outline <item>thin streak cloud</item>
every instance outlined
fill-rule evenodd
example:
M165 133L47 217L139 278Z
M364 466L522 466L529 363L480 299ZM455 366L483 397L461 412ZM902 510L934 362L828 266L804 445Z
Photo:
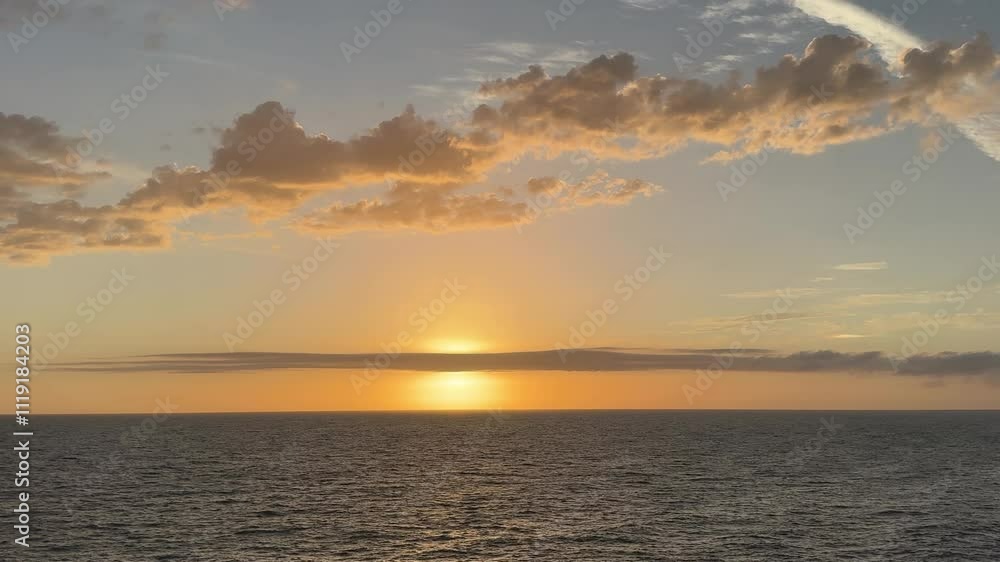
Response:
M885 261L880 261L876 262L866 262L842 264L833 267L834 270L843 271L875 271L888 269L888 263Z
M841 26L868 39L894 73L899 74L903 67L902 55L911 49L924 49L928 47L927 41L862 8L843 0L787 0L793 5L809 15L823 20L831 24ZM985 114L961 119L956 124L965 136L991 158L1000 161L1000 115L993 113ZM969 86L974 89L981 89L980 85L969 82Z
M704 369L723 358L731 365L726 369L736 372L796 372L895 373L903 375L1000 375L1000 353L988 352L921 354L904 359L892 357L881 352L845 353L826 350L779 355L766 352L734 352L727 350L693 350L689 353L664 353L608 350L592 349L463 354L421 353L401 353L393 357L386 354L329 354L253 352L221 353L170 354L70 363L52 366L53 370L69 372L133 373L148 372L187 373L210 373L306 369L354 370L372 369L421 372L498 371L600 371L607 372L693 370ZM388 367L374 367L388 361Z

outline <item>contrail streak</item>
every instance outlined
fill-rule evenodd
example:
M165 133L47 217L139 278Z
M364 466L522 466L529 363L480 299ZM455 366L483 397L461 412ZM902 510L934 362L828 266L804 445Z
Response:
M925 48L928 42L879 16L844 0L786 0L793 6L812 16L823 20L830 24L843 27L869 40L891 70L898 73L901 69L900 56L907 50L913 48ZM963 119L956 123L961 132L986 154L995 160L1000 161L1000 114L989 113ZM971 88L980 88L977 84L970 83Z

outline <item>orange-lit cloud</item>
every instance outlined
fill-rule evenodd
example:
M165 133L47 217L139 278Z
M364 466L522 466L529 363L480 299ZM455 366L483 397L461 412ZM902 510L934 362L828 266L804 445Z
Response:
M712 160L728 160L766 148L811 155L831 146L876 137L910 124L928 124L939 114L960 118L995 103L998 59L985 34L958 47L941 44L904 53L900 79L892 79L867 56L872 45L859 37L821 36L810 42L801 56L785 55L776 65L760 68L748 84L735 75L721 84L662 76L640 76L633 55L600 56L559 76L550 76L539 65L519 76L483 83L479 92L490 100L449 127L419 116L413 108L343 141L307 131L280 102L269 101L238 117L221 134L208 168L155 167L150 178L112 206L86 207L71 199L40 202L31 194L36 186L59 186L72 195L108 173L83 171L75 160L64 158L79 139L60 134L56 125L40 118L0 114L0 218L0 257L16 262L44 263L53 255L102 250L169 247L174 222L192 214L232 208L245 209L251 220L288 219L300 230L344 233L365 230L415 230L436 232L521 225L553 212L594 205L618 205L654 195L662 188L639 179L612 179L602 172L575 183L552 177L534 178L524 187L482 187L490 171L528 154L549 160L580 147L602 158L634 160L658 156L697 141L719 147ZM291 214L314 194L389 181L390 186L379 198L343 200L299 218ZM542 213L534 201L543 195L551 200ZM969 81L985 86L969 90Z

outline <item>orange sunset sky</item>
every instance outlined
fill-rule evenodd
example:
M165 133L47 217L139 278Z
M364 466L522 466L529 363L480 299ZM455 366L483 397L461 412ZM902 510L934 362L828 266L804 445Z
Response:
M36 413L149 412L167 401L181 412L607 408L872 409L991 409L1000 407L1000 171L1000 59L993 45L1000 23L993 3L928 4L906 21L893 20L880 3L806 0L710 3L624 1L588 3L566 16L536 2L516 10L493 3L405 3L389 24L374 22L367 3L268 2L180 3L156 11L123 2L110 11L70 10L28 38L4 19L0 77L0 288L8 357L15 357L14 325L31 325L32 410Z

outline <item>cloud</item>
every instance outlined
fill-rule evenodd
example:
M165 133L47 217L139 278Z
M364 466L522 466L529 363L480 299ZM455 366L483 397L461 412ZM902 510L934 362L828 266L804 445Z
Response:
M522 67L526 64L534 64L546 67L564 67L585 63L594 57L585 44L578 42L572 47L510 41L506 42L489 42L471 46L469 50L475 62L498 65ZM473 74L465 77L470 78L477 75Z
M252 221L284 219L303 232L410 231L440 232L515 226L582 207L622 205L655 195L663 188L642 179L609 178L603 171L574 183L551 177L535 178L523 186L486 187L489 173L529 155L545 161L582 150L600 158L628 161L658 157L697 141L719 148L710 161L726 161L766 148L811 155L828 147L882 135L908 124L929 122L944 106L951 116L978 106L963 97L967 80L991 80L998 60L984 35L960 46L939 45L905 54L900 79L892 79L866 55L871 45L861 38L826 35L813 39L800 56L786 55L773 65L759 68L749 84L734 75L721 84L659 75L642 76L632 54L602 55L555 76L537 64L517 76L483 82L478 93L486 101L447 125L419 115L413 107L344 140L305 129L290 108L271 100L237 116L220 134L206 167L158 166L147 179L113 205L85 207L70 199L44 202L23 194L40 187L58 187L71 196L108 175L106 170L90 171L66 156L80 139L60 134L56 125L38 117L0 114L0 183L8 194L2 199L7 223L0 225L0 258L44 264L51 255L106 249L167 247L175 222L196 213L242 208ZM316 194L338 193L335 203L297 218L291 214ZM388 186L379 196L358 200L342 195L345 190L384 182ZM529 44L496 44L515 56L535 52ZM883 264L846 264L836 269L855 271L885 268Z
M467 187L495 164L491 149L480 150L473 141L416 115L411 106L398 116L344 142L309 133L294 119L294 113L276 102L268 102L238 117L222 132L208 168L165 166L156 167L149 178L114 205L97 208L85 207L69 200L28 206L23 198L8 197L4 205L13 222L0 228L0 256L20 263L46 263L49 256L93 249L167 247L174 222L192 214L242 207L254 221L285 217L315 193L381 181L395 182L384 197L352 203L337 203L293 222L303 232L352 232L370 230L413 230L438 232L510 226L530 222L543 215L528 208L529 189L504 188L485 192L469 192ZM611 178L601 171L573 185L550 177L532 181L548 184L552 201L545 212L568 211L577 207L626 204L638 196L650 197L662 189L644 180ZM59 136L53 123L20 118L7 122L8 136L45 157L56 155L78 140ZM38 174L44 180L52 180L56 173ZM87 223L85 231L67 227Z
M622 5L626 7L649 12L662 10L671 6L676 6L679 4L679 0L618 0Z
M827 317L830 313L820 312L786 312L766 315L738 315L711 317L689 320L674 321L669 324L673 327L670 333L691 334L701 334L730 331L744 328L755 322L763 322L768 324L770 333L778 333L784 330L774 323L783 323L789 321L795 322ZM771 299L778 298L772 294Z
M0 113L0 184L24 186L82 186L107 176L107 173L81 171L71 166L74 162L66 157L72 147L85 139L60 134L57 124L38 117L29 117L24 115Z
M786 296L792 298L798 298L820 296L828 294L842 290L843 289L831 289L811 287L797 287L790 288L754 291L745 291L734 293L728 293L720 296L736 299L773 299L777 297Z
M221 133L222 143L212 154L212 171L223 172L233 162L240 164L240 176L251 176L283 186L313 187L327 189L387 180L416 181L428 183L442 183L472 181L495 164L492 150L484 148L433 121L419 117L411 105L399 115L379 124L370 130L345 141L334 140L322 134L310 135L295 120L294 112L273 101L259 105L254 111L238 116L232 125Z
M942 44L934 45L927 49L928 43L919 37L868 11L844 0L788 0L791 4L809 15L848 29L871 41L883 59L894 72L902 74L915 71L926 80L934 82L948 75L947 65L926 65L927 59L947 60L983 58L989 58L985 52L980 52L982 43L987 42L985 35L980 35L974 43L981 43L978 47L974 44L968 48L960 47L957 52ZM961 76L960 84L967 90L957 105L966 109L949 115L958 125L961 131L985 153L996 160L1000 160L1000 114L996 113L996 105L989 104L968 115L967 108L970 103L979 107L983 100L996 102L997 93L993 84L986 88L975 76ZM923 76L921 71L936 66L929 75Z
M909 292L886 293L869 293L849 296L844 299L842 304L850 308L865 306L872 306L906 304L926 304L945 303L949 293L945 291L907 291Z
M721 147L713 160L732 160L767 147L799 154L814 154L831 146L880 136L912 123L925 124L940 110L959 115L963 110L951 100L967 78L992 78L996 57L984 35L955 49L943 44L928 51L912 50L903 66L902 80L890 80L881 67L865 59L871 44L861 38L828 35L812 39L801 56L785 55L777 65L758 69L753 82L745 83L735 76L720 84L661 76L640 76L634 57L628 54L603 55L560 76L549 76L537 65L519 76L485 83L478 93L499 100L499 105L482 104L473 112L472 121L484 139L492 139L500 152L511 145L546 156L584 145L608 158L637 159L658 156L697 141ZM986 98L964 110L971 114Z
M865 262L841 264L833 267L834 270L843 271L872 271L888 269L888 263L885 261L880 261L876 262Z
M238 177L223 179L217 174L194 167L181 169L171 166L163 166L154 169L151 177L140 187L125 196L118 204L119 208L162 216L167 219L187 216L195 212L211 211L235 207L245 207L251 217L260 219L277 217L289 212L302 202L304 194L302 190L291 188L281 188L271 183L251 177Z
M62 135L54 123L38 117L0 113L0 256L14 263L45 263L49 254L78 249L82 251L102 247L147 247L162 242L157 236L157 228L148 222L118 214L108 207L85 207L70 198L40 203L32 200L40 188L55 187L71 194L94 182L109 176L105 171L85 171L63 164L71 147L84 139Z
M611 178L604 170L598 170L593 174L576 183L569 183L554 177L533 178L528 181L524 190L537 197L544 193L550 200L544 205L548 209L561 210L598 205L622 205L630 203L637 196L651 197L664 190L661 186L637 179L626 180L619 178Z
M394 357L388 368L400 371L635 371L698 370L717 363L721 354L731 372L844 373L892 373L915 376L979 376L1000 377L1000 354L989 352L923 354L894 360L881 352L845 353L833 351L804 351L786 355L767 353L739 353L700 351L693 353L650 353L601 349L580 349L524 352L466 354L404 353ZM361 370L376 362L376 354L245 353L241 352L154 355L136 358L57 364L52 369L73 372L113 372L132 373L147 372L202 373L237 372L291 369L338 369Z
M231 126L222 131L209 168L163 166L155 168L148 180L110 207L85 207L69 199L53 203L31 203L18 198L6 197L4 213L14 221L0 228L0 256L18 263L46 263L49 256L97 249L167 247L172 222L195 213L238 207L245 208L251 217L259 220L284 216L303 202L309 191L322 191L387 179L418 180L433 187L442 182L471 181L479 175L477 150L462 148L458 136L416 115L412 108L347 141L336 141L324 135L309 135L294 119L294 113L276 102L268 102L236 118ZM70 147L81 139L61 136L55 124L39 118L0 114L0 183L14 185L82 183L108 176L106 172L84 174L53 164L53 159L64 157ZM455 200L463 221L467 214L484 214L489 201L462 198Z
M64 155L66 150L81 139L70 137L60 134L57 125L40 117L29 117L17 114L8 114L0 113L0 143L24 150L28 155L41 157L58 158Z
M310 214L296 224L302 230L332 233L371 230L415 230L435 232L499 227L530 223L545 214L570 211L577 208L601 205L626 205L639 196L651 197L663 188L641 180L612 179L602 170L576 183L568 183L553 177L531 178L523 189L506 188L491 192L461 193L458 184L433 185L405 182L396 183L385 199L364 200L351 204L339 204ZM541 195L545 195L544 205L528 203ZM526 200L517 196L519 192L532 196Z
M312 213L297 223L298 228L307 231L319 231L331 233L382 230L414 230L437 232L506 226L524 223L530 220L529 209L525 203L511 200L508 192L465 194L457 192L459 185L432 186L401 181L392 188L385 199L364 200L350 204L337 204L324 210Z
M876 47L883 60L898 70L900 65L898 58L906 50L924 45L924 41L911 33L872 13L849 2L841 0L788 0L789 3L809 15L831 24L843 27L871 41Z
M0 229L0 254L12 263L29 264L47 263L50 255L103 250L136 250L167 247L170 235L165 224L155 220L130 215L113 206L87 207L75 201L65 199L50 203L29 203L18 206L12 215L16 221Z

